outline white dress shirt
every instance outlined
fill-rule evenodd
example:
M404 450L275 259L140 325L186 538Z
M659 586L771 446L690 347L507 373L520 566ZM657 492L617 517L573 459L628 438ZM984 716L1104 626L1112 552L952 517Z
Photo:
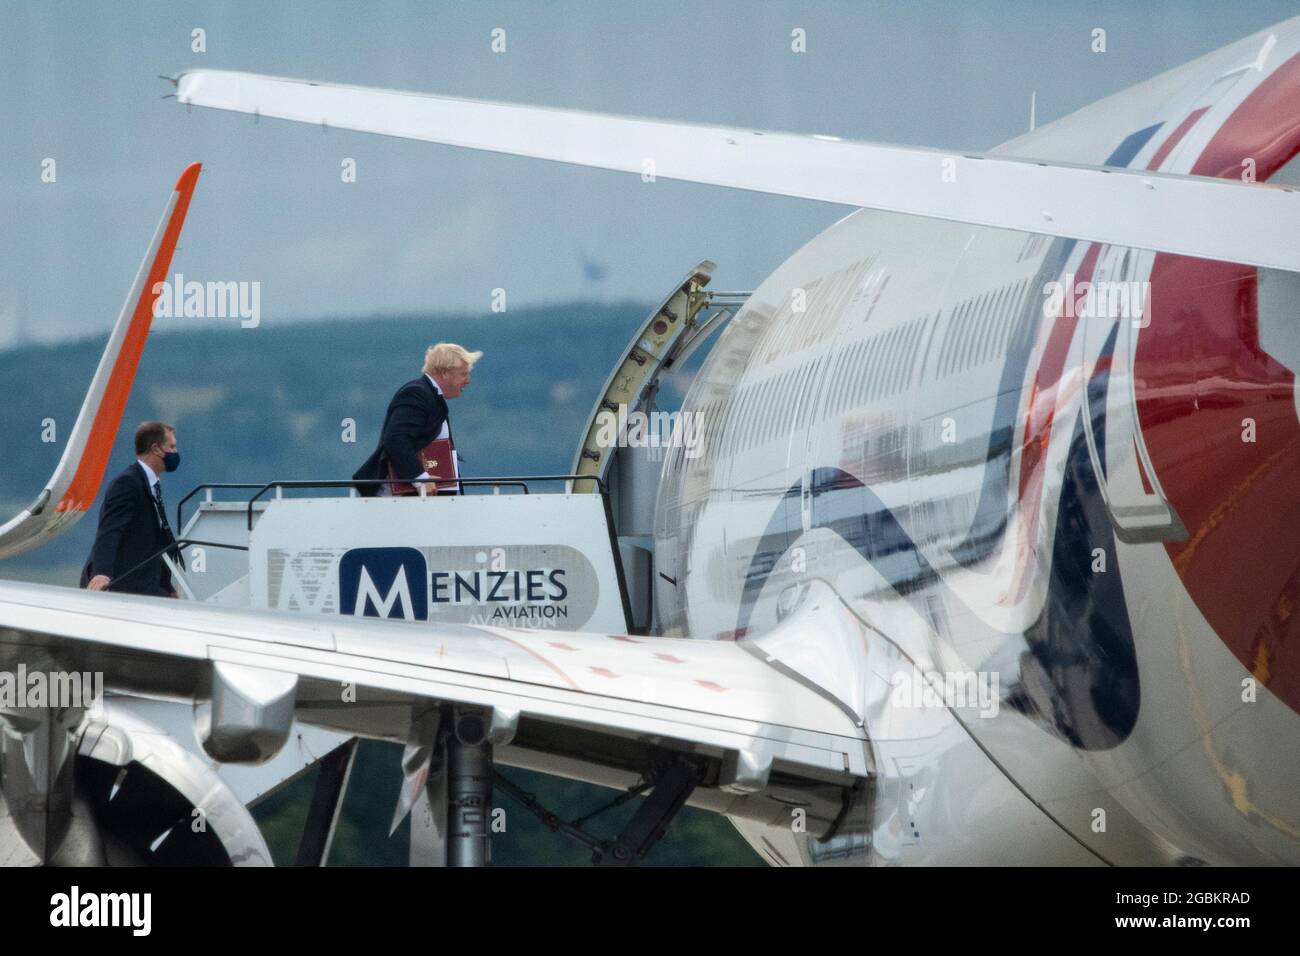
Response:
M146 475L148 483L148 490L151 497L155 496L155 486L159 484L160 479L150 466L138 458L137 463Z
M137 458L137 464L143 469L148 481L148 488L151 495L154 493L153 489L155 485L159 483L159 478L155 472L143 461Z

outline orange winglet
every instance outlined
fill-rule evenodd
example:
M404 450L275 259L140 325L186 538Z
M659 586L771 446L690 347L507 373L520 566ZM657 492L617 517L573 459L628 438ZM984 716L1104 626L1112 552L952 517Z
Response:
M187 167L178 179L174 190L178 195L159 246L134 309L126 334L95 416L93 425L70 486L56 506L57 511L86 511L91 507L101 484L151 324L158 293L154 291L166 278L202 164L196 162Z

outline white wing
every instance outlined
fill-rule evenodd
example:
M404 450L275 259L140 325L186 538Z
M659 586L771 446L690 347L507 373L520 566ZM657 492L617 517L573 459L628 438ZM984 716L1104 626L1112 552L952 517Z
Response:
M45 488L32 504L0 527L0 559L24 553L67 531L92 506L101 483L152 320L155 284L165 280L201 167L197 162L188 167L178 179L106 345L102 357L59 462Z
M642 174L897 212L1300 272L1300 195L1288 187L976 154L959 154L818 136L703 125L323 83L246 73L200 70L175 76L178 102L309 123Z
M253 612L178 601L0 581L0 659L40 661L49 653L75 661L76 670L100 672L109 691L198 703L218 669L255 687L287 686L293 717L302 723L355 735L409 743L419 714L433 702L480 707L491 713L501 762L622 787L634 784L652 749L663 748L713 761L716 772L701 783L693 803L749 819L789 819L790 801L797 801L824 830L834 824L870 766L865 731L850 707L732 642L433 624L268 611ZM834 627L833 619L803 619L795 627Z

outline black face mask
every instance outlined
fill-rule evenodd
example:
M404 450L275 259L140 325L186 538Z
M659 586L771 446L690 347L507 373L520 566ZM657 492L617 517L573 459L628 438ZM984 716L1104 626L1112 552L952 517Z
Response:
M173 451L162 451L165 472L172 472L176 471L180 463L180 456L179 452Z

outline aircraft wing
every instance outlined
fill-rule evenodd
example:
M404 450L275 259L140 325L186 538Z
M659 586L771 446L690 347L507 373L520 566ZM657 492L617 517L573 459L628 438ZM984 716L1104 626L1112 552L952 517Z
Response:
M412 734L434 702L480 708L489 713L500 762L616 786L632 786L656 747L713 760L718 772L701 786L706 806L719 811L789 819L789 802L772 801L771 788L788 786L802 795L800 806L820 794L825 812L809 814L830 827L840 815L845 797L870 770L864 730L844 707L733 642L440 624L224 608L181 601L0 581L0 662L54 660L67 670L102 673L108 691L195 703L197 734L203 739L205 703L222 680L238 688L286 687L294 718L303 723L364 737L412 743Z
M194 162L179 177L119 315L57 467L41 494L25 509L0 527L0 559L22 554L67 531L93 504L107 465L153 317L156 283L165 281L202 165Z
M1300 271L1300 194L1288 187L983 154L955 153L810 135L697 124L326 83L238 72L196 70L174 76L178 102L288 120L688 181L1272 268Z

